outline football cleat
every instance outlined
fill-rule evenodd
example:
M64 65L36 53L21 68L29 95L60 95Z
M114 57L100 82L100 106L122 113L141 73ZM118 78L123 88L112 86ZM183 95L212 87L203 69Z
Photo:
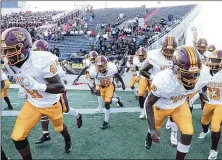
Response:
M178 144L177 139L177 131L171 131L171 136L170 141L171 139L171 145L173 146L177 146L177 142Z
M42 134L42 136L39 140L34 143L36 144L40 144L45 142L51 140L50 134L48 133L44 133L46 134Z
M150 149L152 145L151 133L150 135L149 131L146 138L145 145L146 149Z
M210 129L208 129L208 131L206 133L202 131L198 137L200 139L202 139L206 137L206 135L210 133Z
M7 107L5 108L3 109L5 110L13 110L13 107Z
M121 107L123 107L123 103L121 102L120 97L116 97L118 100L117 104Z
M146 117L145 114L144 110L141 110L139 117L140 119L144 119Z
M82 116L83 115L79 114L77 119L75 120L77 120L76 123L78 128L80 128L82 125Z
M169 116L166 124L166 129L170 129L171 127L171 122Z
M218 151L212 150L211 149L208 157L208 160L217 159Z
M67 142L65 140L65 151L66 153L70 153L72 149L72 145L71 140Z
M103 123L101 127L101 129L106 129L108 126L108 122L103 121Z

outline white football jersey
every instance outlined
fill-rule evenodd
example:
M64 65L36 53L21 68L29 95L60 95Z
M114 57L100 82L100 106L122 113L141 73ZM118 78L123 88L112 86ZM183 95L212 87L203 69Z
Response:
M174 109L178 107L184 103L189 95L192 94L197 91L202 89L208 83L208 79L204 76L207 74L207 71L203 68L200 74L199 80L198 81L194 89L192 90L186 90L183 85L178 79L177 76L172 69L167 69L160 72L155 76L152 82L151 89L151 91L155 96L160 97L156 103L157 106L161 109L166 110L170 109Z
M130 64L127 60L127 67L131 69L130 70L134 76L135 74L136 76L136 65L132 64Z
M155 75L161 71L167 69L167 68L171 68L173 66L173 62L172 61L167 59L168 58L165 58L161 50L159 48L158 50L152 51L151 50L148 54L148 56L146 60L149 61L147 62L153 66L153 68L149 70L149 74L150 73L153 75Z
M57 73L58 75L58 68L56 63L55 57L52 53L44 51L31 51L29 56L28 58L21 67L21 68L14 67L18 75L22 77L28 75L32 77L41 84L48 84L48 82L44 79L54 77ZM45 108L49 107L58 102L60 98L60 94L53 94L41 91L30 90L26 89L27 95L27 99L30 103L36 107L41 108Z
M7 76L6 75L1 68L1 81L8 80Z
M53 54L53 55L55 59L58 71L58 74L61 79L64 79L65 75L65 73L59 62L59 60L57 56Z
M89 73L91 78L95 78L95 81L96 85L102 86L112 83L113 81L114 74L118 73L118 72L117 68L115 64L111 62L108 62L107 65L107 72L104 74L101 73L97 71L96 67L94 66L90 68Z
M208 76L210 77L209 83L207 85L207 95L209 102L205 102L209 104L222 104L222 96L221 98L222 94L222 70L219 71L215 74L212 76L210 73L210 71Z

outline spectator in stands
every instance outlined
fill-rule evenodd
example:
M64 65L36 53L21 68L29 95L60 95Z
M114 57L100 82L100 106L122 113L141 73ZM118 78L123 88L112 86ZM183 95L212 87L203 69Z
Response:
M168 24L171 25L173 24L173 16L174 15L170 14L168 16Z

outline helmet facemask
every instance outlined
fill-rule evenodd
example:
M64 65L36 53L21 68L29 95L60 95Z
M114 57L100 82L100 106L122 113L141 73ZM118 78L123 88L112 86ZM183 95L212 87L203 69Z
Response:
M222 67L222 59L216 58L209 58L208 63L207 63L210 69L210 70L219 71Z
M172 60L173 58L173 54L175 50L173 47L170 46L166 48L165 46L162 50L163 50L163 54L165 57L166 58L169 60Z
M27 57L26 55L25 57L23 53L22 55L22 51L21 51L23 47L23 44L22 43L18 43L18 44L10 46L1 46L2 53L7 60L9 65L12 66L16 65L17 64L22 61L24 61Z
M100 63L98 64L97 62L96 66L99 72L103 74L105 74L107 70L107 63Z
M205 53L203 52L206 52L207 48L206 46L197 46L197 49L201 55Z
M178 78L186 89L190 90L194 89L197 82L199 78L200 73L200 69L199 69L196 67L189 70L191 71L187 71L179 68L180 67L174 66L175 70L176 68Z

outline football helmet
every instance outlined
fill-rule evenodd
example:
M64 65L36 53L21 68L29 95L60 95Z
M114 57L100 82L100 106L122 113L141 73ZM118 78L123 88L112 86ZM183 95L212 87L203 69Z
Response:
M201 55L207 50L208 44L206 39L204 38L200 38L197 43L196 45L197 49Z
M215 49L216 51L216 49L215 45L209 45L208 50L209 52L213 52Z
M189 90L194 88L198 80L200 71L202 67L201 59L200 55L197 50L193 47L189 46L181 46L174 52L173 57L173 68L176 72L179 80L181 81L185 88Z
M130 56L129 56L128 60L129 64L133 65L131 64L133 64L133 60L134 56L132 55Z
M95 51L91 51L89 54L89 58L91 63L94 64L97 57L98 57L98 53Z
M49 46L48 42L47 42L44 40L39 40L35 41L32 47L32 50L35 51L48 51L49 50L48 46Z
M145 60L147 55L147 50L143 47L141 47L137 50L136 55L137 55L140 62L143 62Z
M215 50L209 55L207 64L211 71L212 70L220 70L222 67L222 50Z
M165 36L162 41L161 43L162 47L162 52L165 57L169 60L172 60L173 56L173 54L175 50L178 46L178 43L175 37L176 36L169 35L167 36Z
M98 56L96 59L95 63L96 67L99 72L104 74L105 72L106 74L107 69L107 65L108 61L106 57L104 56Z
M30 33L26 30L20 27L13 27L8 29L7 29L2 33L1 38L1 47L3 56L7 59L9 65L12 66L13 66L27 59L28 56L32 47L32 39Z

